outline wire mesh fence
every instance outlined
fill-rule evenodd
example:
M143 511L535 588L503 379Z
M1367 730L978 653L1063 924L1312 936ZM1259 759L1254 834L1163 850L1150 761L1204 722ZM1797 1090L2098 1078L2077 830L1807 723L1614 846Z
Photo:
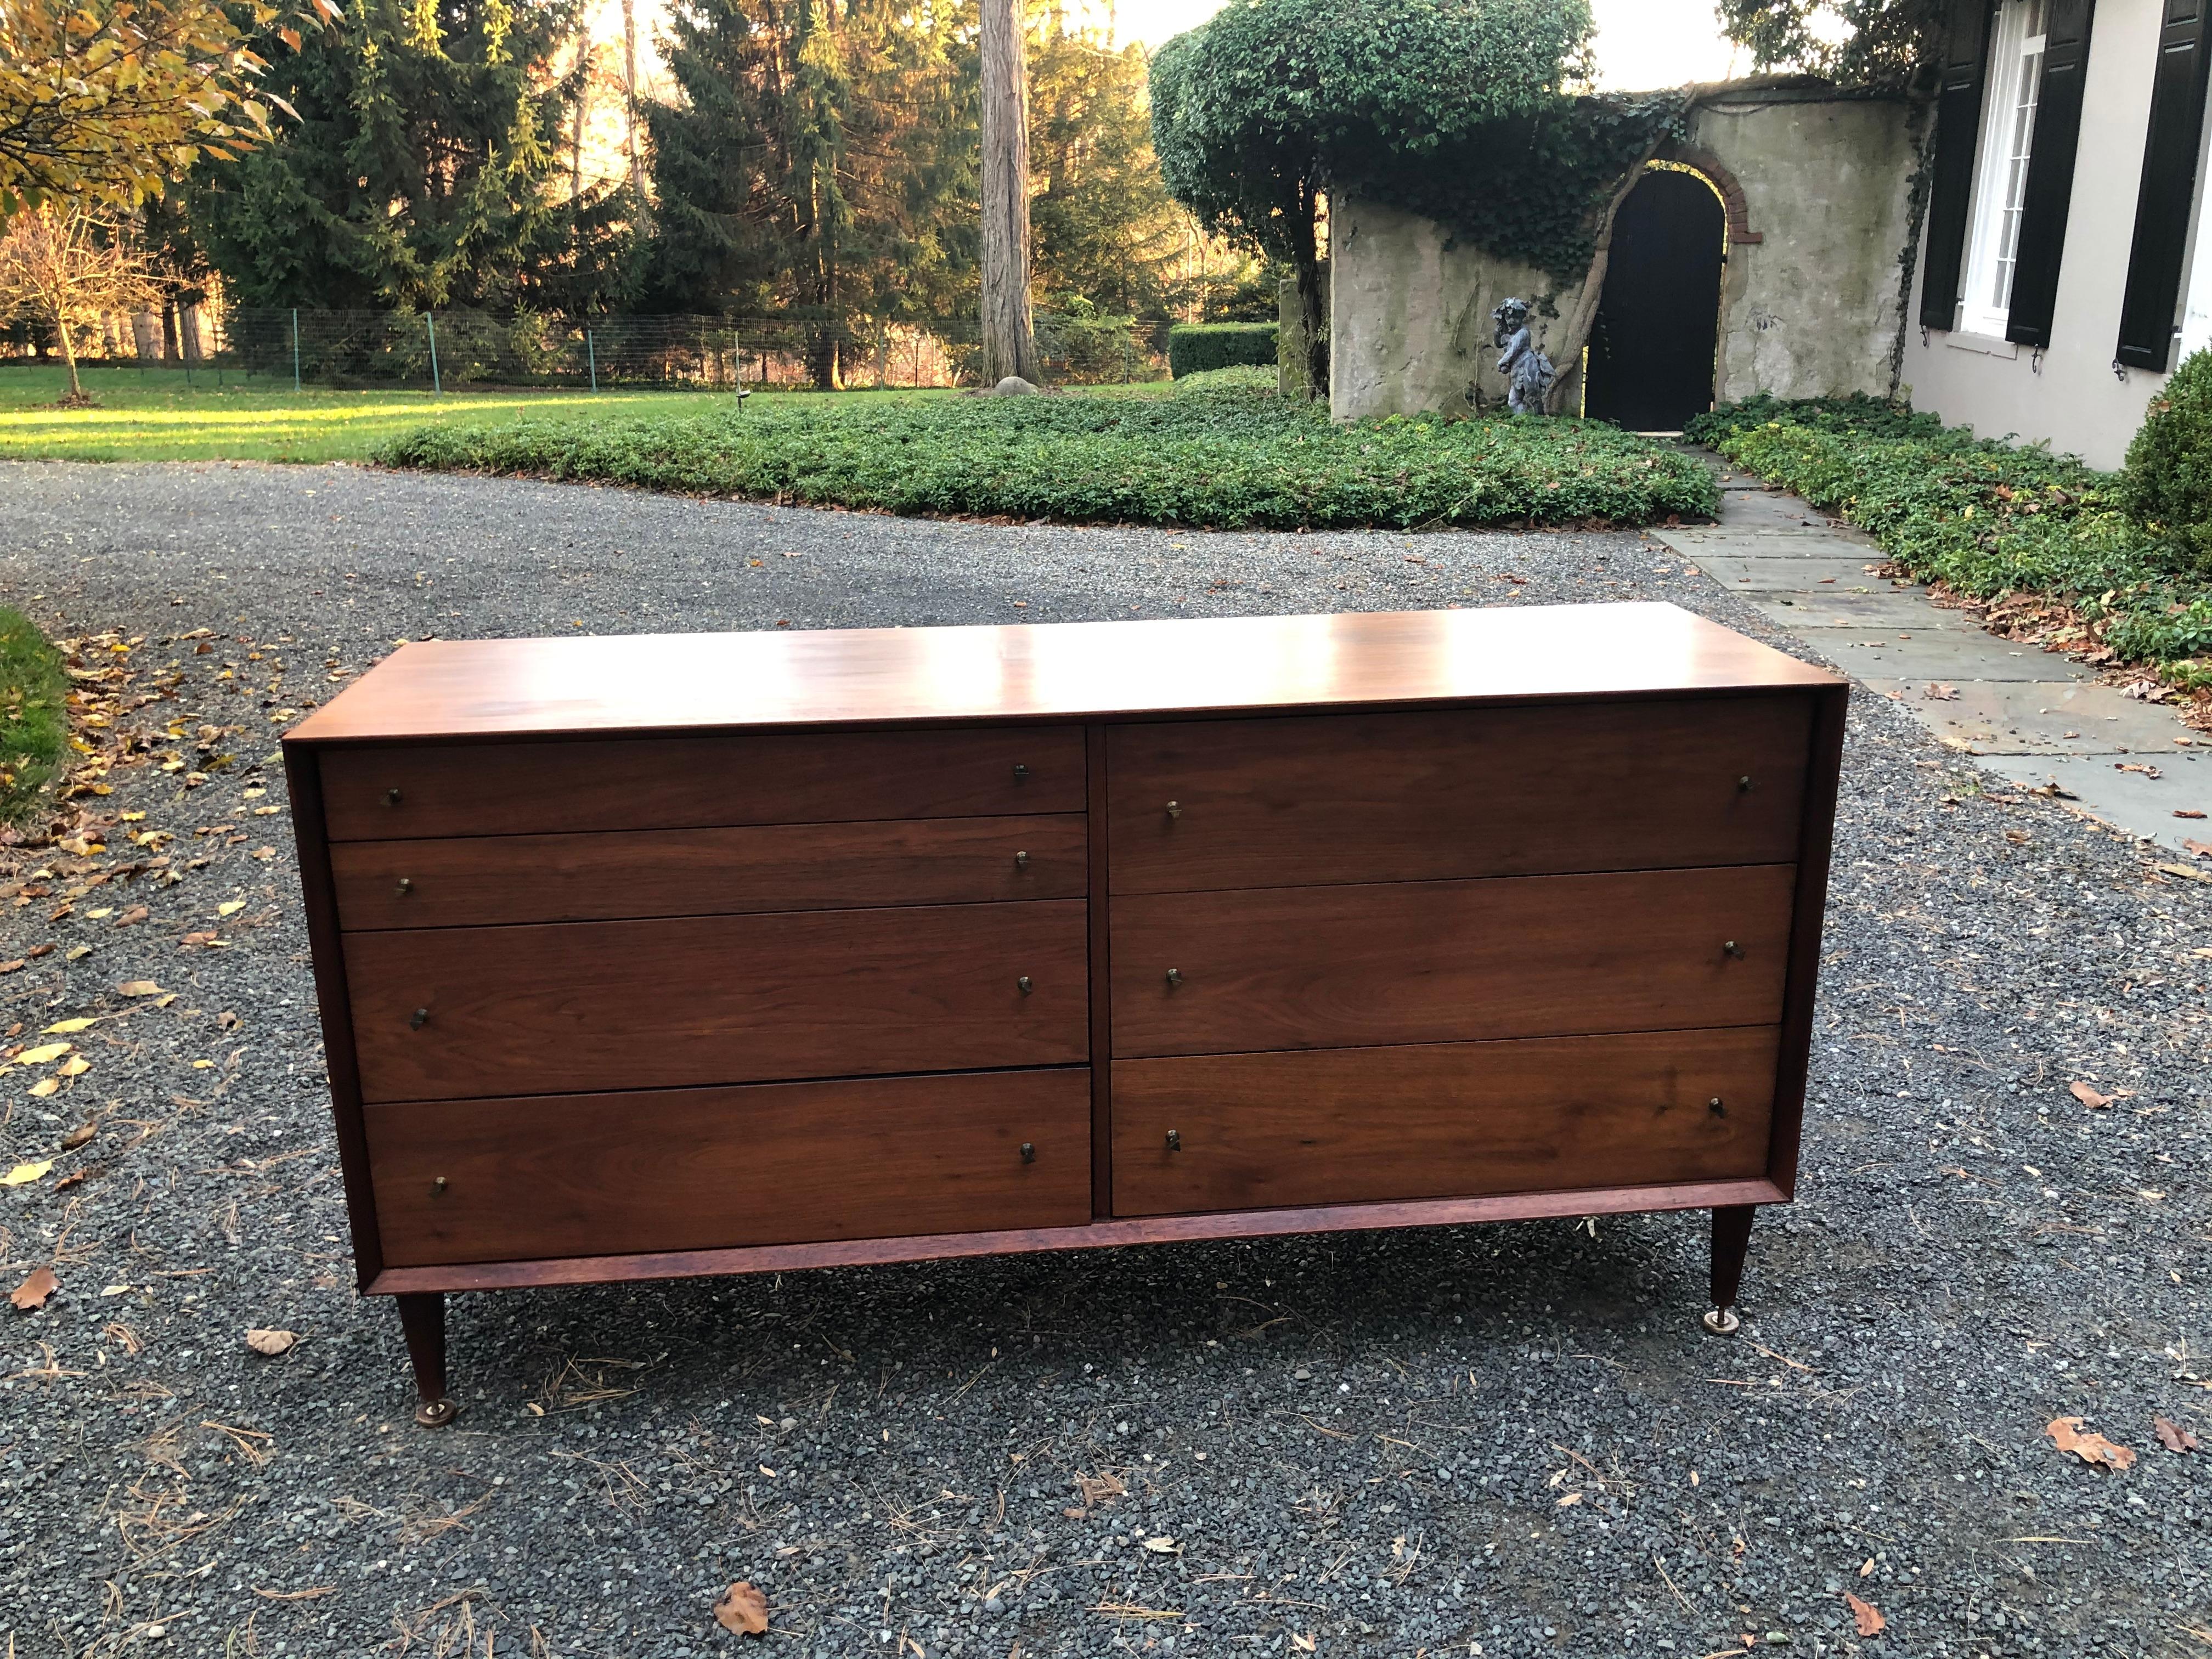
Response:
M871 319L789 314L763 317L613 315L577 319L524 312L507 316L463 309L421 313L246 308L208 305L100 319L71 332L81 363L165 368L262 384L443 390L544 386L590 388L927 388L975 386L981 370L979 325L973 319ZM1132 383L1168 379L1168 321L1038 313L1035 320L1041 371L1048 384ZM20 323L0 336L0 360L50 357L52 339Z

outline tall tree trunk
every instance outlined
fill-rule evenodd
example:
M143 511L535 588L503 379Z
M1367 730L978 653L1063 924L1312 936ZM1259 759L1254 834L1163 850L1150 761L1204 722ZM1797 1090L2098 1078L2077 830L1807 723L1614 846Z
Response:
M1030 247L1027 93L1020 0L981 0L981 319L982 378L988 386L1012 375L1035 382L1038 378L1029 289Z
M641 204L645 201L644 177L637 138L638 101L636 58L636 32L634 0L622 0L621 9L624 40L623 74L625 143L631 187Z
M1294 260L1307 354L1307 396L1326 402L1330 398L1329 349L1326 295L1323 290L1317 232L1318 194L1310 185L1301 185L1299 208L1292 226Z
M579 36L578 94L573 113L570 176L572 202L581 196L581 175L587 111L591 91L592 47L586 30Z

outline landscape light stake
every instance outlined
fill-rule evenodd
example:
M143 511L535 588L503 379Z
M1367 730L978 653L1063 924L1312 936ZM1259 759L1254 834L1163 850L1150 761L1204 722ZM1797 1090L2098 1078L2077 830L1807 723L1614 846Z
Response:
M434 394L441 395L442 390L440 374L434 331L434 322L432 314L426 311L425 318L434 384Z
M291 313L293 352L295 362L295 390L296 394L301 389L301 354L298 308L294 307Z
M599 390L596 374L595 348L592 332L588 327L586 331L588 365L590 379L590 389L595 394Z

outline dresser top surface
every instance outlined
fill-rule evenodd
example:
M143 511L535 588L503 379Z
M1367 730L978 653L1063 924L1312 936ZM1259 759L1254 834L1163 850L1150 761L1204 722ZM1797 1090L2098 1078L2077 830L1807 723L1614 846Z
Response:
M1486 701L1626 696L1835 686L1839 678L1670 604L1626 604L1023 625L422 641L407 644L285 735L288 744L782 727L1437 705Z

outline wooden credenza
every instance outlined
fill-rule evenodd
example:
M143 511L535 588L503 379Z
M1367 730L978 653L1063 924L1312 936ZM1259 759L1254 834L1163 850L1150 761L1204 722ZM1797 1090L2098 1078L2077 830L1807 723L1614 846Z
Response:
M1714 1211L1713 1327L1729 1328L1753 1206L1792 1195L1846 689L1839 679L1668 605L1626 605L1050 626L418 643L403 647L284 739L346 1191L362 1288L398 1297L428 1424L445 1419L444 1292L1185 1239L1695 1207Z

